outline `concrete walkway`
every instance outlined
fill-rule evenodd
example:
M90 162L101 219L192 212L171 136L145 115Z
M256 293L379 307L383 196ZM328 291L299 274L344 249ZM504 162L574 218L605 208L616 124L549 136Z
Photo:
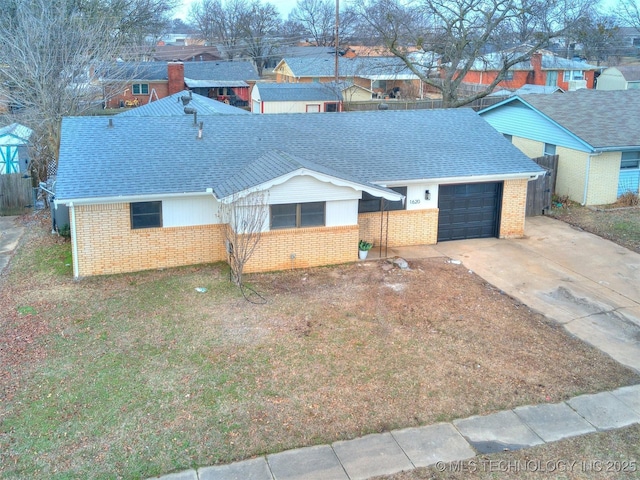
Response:
M536 217L527 220L526 238L514 240L484 239L442 243L438 245L387 250L387 256L400 256L408 260L444 256L457 260L492 284L531 308L563 324L567 331L600 349L621 363L640 372L640 255L550 218ZM526 406L485 416L477 416L424 427L401 430L323 445L282 452L228 465L201 468L163 476L161 480L265 480L364 479L430 465L446 470L445 463L466 460L481 454L525 448L588 433L619 428L640 422L640 384L608 392L580 396L563 403ZM371 258L379 256L375 249L370 252Z
M11 257L15 251L24 232L24 227L16 221L18 217L12 216L0 216L0 275L2 273L8 264Z

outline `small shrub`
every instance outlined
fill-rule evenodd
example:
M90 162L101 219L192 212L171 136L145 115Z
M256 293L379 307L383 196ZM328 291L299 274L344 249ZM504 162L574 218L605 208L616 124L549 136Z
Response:
M367 251L371 249L373 245L372 243L364 241L365 240L360 240L358 246L360 251Z
M627 191L621 196L617 199L616 204L618 206L629 207L636 206L640 205L640 199L638 194L630 191Z

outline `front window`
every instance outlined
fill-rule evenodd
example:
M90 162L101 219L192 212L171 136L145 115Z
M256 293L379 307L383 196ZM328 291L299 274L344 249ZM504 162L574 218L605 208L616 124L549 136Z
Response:
M132 91L133 95L148 95L149 93L149 86L150 85L142 83L144 84L133 84L132 87Z
M640 151L636 151L632 152L626 152L622 153L621 164L621 169L636 169L640 168Z
M308 203L284 204L271 205L271 229L299 228L321 226L325 226L325 202L312 202Z
M338 110L338 103L325 103L325 112L337 112Z
M138 202L130 204L131 225L131 229L156 228L162 227L162 202L158 201L154 201L152 202Z
M566 82L576 80L584 80L584 72L582 71L564 71L564 81Z
M514 76L514 74L513 70L507 70L504 74L504 80L508 81L513 80Z
M383 198L374 196L368 193L363 191L361 200L359 200L358 213L363 213L398 210L405 210L405 204L402 200L396 201L392 201L384 200ZM399 193L406 197L407 193L407 187L390 187L390 189Z

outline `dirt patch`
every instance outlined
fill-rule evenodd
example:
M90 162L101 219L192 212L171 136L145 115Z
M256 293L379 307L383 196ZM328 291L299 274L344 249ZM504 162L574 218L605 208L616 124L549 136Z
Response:
M192 467L244 459L256 455L400 428L428 424L542 402L557 402L581 393L598 392L639 381L637 375L566 333L563 328L533 312L465 268L440 258L410 262L410 270L400 270L383 260L330 267L246 276L249 283L267 302L252 305L229 282L225 265L210 265L87 279L75 283L66 268L68 244L34 227L2 279L2 311L12 312L0 320L1 370L12 388L4 391L0 409L0 451L10 452L11 461L0 462L0 472L9 476L45 478L54 472L71 477L151 476ZM44 432L47 442L33 441L34 432Z

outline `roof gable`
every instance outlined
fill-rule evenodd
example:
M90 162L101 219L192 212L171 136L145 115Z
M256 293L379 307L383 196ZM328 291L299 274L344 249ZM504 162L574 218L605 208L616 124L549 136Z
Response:
M27 144L33 132L31 129L18 123L13 123L4 127L0 128L0 145L22 145Z

